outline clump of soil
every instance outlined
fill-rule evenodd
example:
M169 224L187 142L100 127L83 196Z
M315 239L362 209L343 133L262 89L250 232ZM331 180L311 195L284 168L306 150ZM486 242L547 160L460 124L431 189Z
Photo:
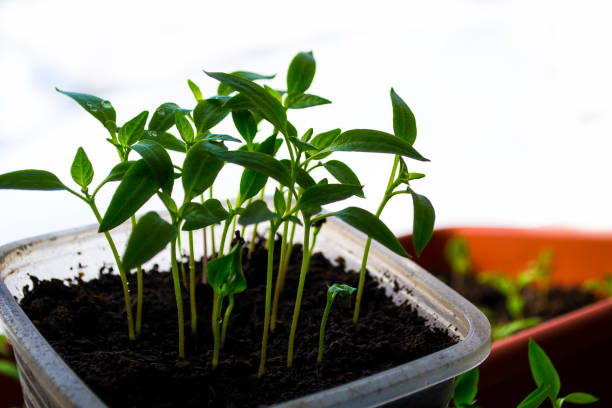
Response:
M197 286L198 329L196 337L190 337L191 328L187 327L187 359L179 359L176 310L170 273L153 269L144 274L144 306L142 334L134 344L129 341L119 277L102 270L99 278L89 281L40 281L33 279L33 289L26 290L21 305L40 332L67 363L110 407L254 407L292 399L366 376L424 356L455 344L457 339L445 331L429 327L410 304L395 305L370 276L366 282L359 324L352 324L352 299L336 299L327 323L324 362L321 366L316 363L319 327L326 300L327 285L342 282L357 287L358 275L345 270L342 261L335 265L319 253L313 255L305 289L296 341L294 367L286 368L286 352L302 253L300 245L294 248L279 308L278 326L269 338L266 371L262 378L257 378L264 309L267 253L260 239L250 261L244 253L244 271L249 287L246 292L236 296L236 304L229 323L227 340L217 370L211 371L213 341L211 332L212 292L209 286ZM189 321L188 293L185 289L183 295L187 326ZM135 277L131 276L131 286L135 287Z

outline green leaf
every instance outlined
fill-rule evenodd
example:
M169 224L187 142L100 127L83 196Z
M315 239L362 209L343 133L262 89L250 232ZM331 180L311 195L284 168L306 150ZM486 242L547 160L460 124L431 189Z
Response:
M194 230L204 228L210 225L216 224L227 219L230 215L218 200L214 199L210 199L201 204L193 203L189 203L189 209L185 215L185 222L183 226L183 230Z
M338 284L336 283L330 286L329 285L327 292L327 296L328 302L333 299L336 295L340 295L342 297L347 297L352 295L357 289L346 284Z
M268 178L266 175L257 172L246 167L241 177L239 193L242 201L247 200L253 197L260 192L262 188L266 185ZM276 135L274 134L269 137L263 142L256 147L256 151L262 153L272 156L274 155L276 148Z
M137 161L128 169L113 196L105 214L100 224L99 232L105 232L114 228L122 223L129 218L153 196L158 189L159 183L157 178L153 173L147 163L142 159Z
M130 270L147 262L166 247L168 243L172 242L177 236L178 232L177 228L164 220L156 212L148 212L140 218L134 227L128 240L122 260L124 266L126 270Z
M197 101L201 100L202 98L202 93L199 87L192 81L188 79L188 81L187 79L188 85L196 100Z
M144 132L144 128L148 117L149 111L143 111L132 119L127 122L120 128L118 138L119 141L122 146L130 146L139 141L142 137Z
M154 141L148 140L142 140L131 148L140 154L145 161L156 178L159 186L164 192L171 193L174 181L174 168L170 157L168 153L161 145Z
M214 134L210 133L201 137L200 137L198 141L202 140L205 141L228 141L242 143L242 141L236 138L226 134Z
M217 73L206 73L216 79L237 90L250 100L258 109L266 119L282 132L286 134L286 125L287 119L285 111L281 103L267 92L265 89L253 82L234 75L217 72Z
M232 118L236 128L247 144L251 144L257 132L257 124L253 116L250 111L246 110L232 110Z
M304 209L309 212L314 209L326 204L343 200L352 196L358 194L362 191L360 185L330 184L318 184L305 190L299 198L296 204L297 209Z
M162 145L165 149L185 153L187 148L184 142L173 135L167 132L145 131L143 135L142 139L147 140L152 140Z
M326 148L339 137L341 133L341 129L338 128L318 134L314 137L310 143L314 146L321 150L322 149Z
M59 92L70 97L78 103L82 107L102 123L104 127L108 129L110 133L114 136L116 129L116 113L111 103L108 101L92 95L80 93L63 91L57 88L54 89Z
M395 136L400 137L411 145L416 141L417 131L415 118L412 112L408 106L399 95L396 94L392 87L390 93L393 110L393 127Z
M414 209L413 226L413 245L417 256L419 256L427 244L433 233L435 218L435 211L430 201L424 196L411 191Z
M12 362L7 360L1 359L0 360L0 375L3 375L18 381L19 379L19 374L16 365Z
M206 270L206 274L208 282L215 293L220 296L226 296L236 294L242 292L248 287L242 271L242 249L240 244L236 244L228 254L217 258L207 263Z
M185 116L180 109L174 109L174 115L175 123L181 137L186 143L190 144L194 142L194 131L189 120Z
M209 130L220 122L229 114L230 110L224 106L224 102L218 99L210 98L211 99L200 100L193 111L193 117L196 128L197 135L200 135Z
M318 149L314 146L308 143L301 140L294 136L292 136L288 138L291 143L300 151L317 151Z
M309 128L302 137L301 140L305 142L309 142L313 134L313 128Z
M560 388L560 381L559 376L551 361L542 348L539 347L534 340L530 338L528 350L528 354L530 366L533 378L538 387L547 386L549 387L549 392L548 396L554 399L558 395Z
M550 392L550 385L543 385L545 386L539 387L527 396L516 408L536 408L540 406L544 402L548 396Z
M0 175L0 189L34 190L52 191L53 190L62 190L67 189L62 182L53 174L49 172L41 170L20 170Z
M92 165L87 156L83 148L79 147L76 154L71 167L71 174L74 181L78 184L84 189L91 183L93 179L94 173Z
M244 211L240 216L238 220L238 223L243 226L269 221L278 217L276 213L270 211L267 207L266 203L262 200L258 200L251 203Z
M363 129L354 129L343 133L328 147L314 157L318 157L323 153L337 151L352 151L382 153L389 153L401 155L421 161L428 161L407 142L399 137L383 132L375 130Z
M285 101L285 106L290 109L302 109L331 103L331 101L322 97L316 95L308 94L289 94Z
M183 166L182 177L182 181L185 194L185 202L192 201L190 200L199 195L209 188L215 180L224 163L216 157L210 153L211 148L222 150L222 148L207 141L200 141L191 147L187 153Z
M251 72L247 71L235 71L229 74L252 81L264 79L273 79L276 75L264 75ZM218 95L228 95L234 91L232 87L222 82L221 82L218 87L217 91Z
M599 401L599 399L591 394L581 392L569 393L565 398L561 398L561 402L560 407L563 402L568 402L576 404L590 404Z
M337 160L331 160L323 164L323 165L328 172L338 181L343 184L352 185L362 185L355 173L351 170L349 166L342 162ZM358 197L365 198L362 190L360 194L356 194Z
M148 130L160 132L164 132L170 128L175 124L175 120L174 113L175 109L181 109L176 103L167 102L159 106L156 110L151 118L148 126Z
M135 161L125 161L127 162L123 162L119 163L112 168L105 180L109 182L115 181L119 181L122 179L124 175L134 162Z
M240 165L247 168L269 177L271 177L278 181L283 185L287 186L291 184L291 177L286 173L285 168L280 162L267 154L258 152L236 151L228 151L226 152L218 152L212 153L218 158L224 161Z
M478 367L476 367L458 376L455 385L452 398L455 405L457 407L464 405L469 405L473 404L476 397L478 386L479 374Z
M277 188L276 190L275 188L274 199L274 207L277 214L284 214L286 210L286 206L284 194Z
M232 110L230 111L248 110L255 114L255 112L258 112L256 105L248 98L242 93L239 93L229 98L227 101L225 101L223 106L227 109ZM256 124L261 118L258 121L256 118Z
M318 183L316 183L316 182L309 173L307 173L304 169L300 168L297 169L296 177L296 181L299 186L304 189L306 189L313 186Z
M173 216L173 220L174 220L178 212L177 206L175 201L174 201L170 195L162 191L157 193L159 197L167 209L169 213Z
M287 90L289 94L303 93L309 88L315 75L316 63L312 52L300 52L292 60L288 69L287 78Z
M335 216L360 231L371 237L394 252L404 257L409 257L409 255L404 249L395 236L380 219L366 210L356 207L349 207L340 211L328 214L327 216Z
M271 95L281 103L282 103L282 96L281 92L270 87L266 85L264 85L264 89Z

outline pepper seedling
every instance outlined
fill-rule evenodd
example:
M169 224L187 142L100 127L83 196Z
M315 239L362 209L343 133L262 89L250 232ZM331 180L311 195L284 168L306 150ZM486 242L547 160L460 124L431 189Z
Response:
M479 374L478 366L466 372L457 377L453 391L452 398L455 408L478 408L476 404L476 397L478 388Z
M608 275L602 280L593 280L595 279L588 280L582 285L585 290L591 291L597 294L603 295L607 297L612 297L612 275Z
M457 236L458 237L452 237L445 246L444 251L444 257L450 267L453 286L459 289L461 289L463 285L464 277L472 271L472 263L471 263L469 246L465 238Z
M345 284L334 284L329 286L327 292L327 300L322 319L320 327L319 340L318 352L317 361L320 365L322 363L324 347L325 330L331 307L336 297L336 296L347 297L351 296L357 289Z

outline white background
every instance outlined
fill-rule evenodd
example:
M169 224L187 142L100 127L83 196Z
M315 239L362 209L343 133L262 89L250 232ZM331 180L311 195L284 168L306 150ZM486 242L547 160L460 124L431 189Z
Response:
M69 167L77 147L83 146L92 160L99 182L117 160L104 128L74 102L54 91L54 87L97 95L113 102L120 125L145 108L152 112L161 102L172 101L189 108L194 102L185 81L188 77L199 84L207 97L215 93L217 84L200 70L229 71L240 69L279 74L271 84L282 89L288 63L297 51L313 50L318 66L311 92L332 99L333 105L289 112L301 135L309 126L319 132L334 128L370 128L393 131L389 89L393 86L415 112L418 128L417 149L431 160L431 164L409 163L411 170L426 172L428 178L414 182L414 189L430 198L436 209L438 227L458 225L558 226L594 229L612 229L611 203L612 69L610 10L606 1L520 1L490 0L373 2L303 1L214 1L166 2L141 1L0 1L0 173L27 168L48 169L70 183ZM87 206L65 192L0 191L0 245L24 237L94 222ZM343 154L365 184L366 200L356 199L343 203L376 210L392 163L391 156L372 154ZM412 204L407 195L392 200L382 217L397 234L411 231ZM236 195L238 170L226 168L227 184L215 186L220 197ZM109 196L100 199L103 209ZM155 199L151 207L162 208Z

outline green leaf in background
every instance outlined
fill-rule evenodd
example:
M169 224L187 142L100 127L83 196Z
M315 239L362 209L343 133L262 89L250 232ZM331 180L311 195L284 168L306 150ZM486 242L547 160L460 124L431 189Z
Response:
M199 87L192 81L188 79L187 81L188 85L196 100L197 101L198 101L202 99L202 93Z
M190 144L194 142L194 131L189 121L180 109L174 109L174 118L177 129L180 135L184 142Z
M159 106L156 110L151 118L148 126L148 130L160 132L163 132L171 128L175 123L174 111L181 108L176 104L171 102L167 102Z
M340 211L328 214L326 216L335 216L360 231L371 237L394 252L404 257L409 257L409 255L404 249L395 236L383 222L377 217L366 210L356 207L349 207Z
M479 374L478 367L476 367L458 376L454 388L452 397L455 407L460 408L472 406L476 397L478 388Z
M200 141L191 147L187 153L183 166L182 177L182 181L185 194L185 202L192 201L190 200L199 195L209 188L213 183L224 164L222 160L220 160L211 153L211 148L222 150L223 148L206 141Z
M53 174L47 171L39 170L20 170L0 175L0 189L34 190L52 191L53 190L65 190L66 188L62 182Z
M142 159L137 161L128 169L113 196L100 225L99 232L103 232L108 231L116 227L129 218L153 196L158 189L159 183L157 178L153 173L147 163Z
M297 209L305 209L309 211L329 203L340 201L362 192L360 185L330 184L318 184L305 190L299 198L296 204Z
M310 144L316 147L321 150L326 148L339 137L341 133L341 129L338 128L318 134L310 142Z
M266 85L264 85L264 89L271 95L281 103L282 103L282 94L281 92Z
M287 90L288 94L295 94L304 93L310 86L314 77L316 69L316 62L312 52L300 52L292 60L288 69L287 76Z
M361 183L355 173L351 170L349 166L342 162L337 160L331 160L323 164L324 168L338 181L343 184L352 185L354 186L357 185L361 186ZM361 198L365 198L363 191L355 195Z
M71 175L74 181L78 184L84 189L91 183L93 179L94 173L92 165L87 156L83 148L79 147L76 154L71 167Z
M316 95L308 94L289 94L285 101L285 106L290 109L302 109L331 103L331 101L322 97Z
M257 124L253 116L250 111L246 110L232 110L232 118L236 128L247 144L251 144L257 132Z
M142 140L131 148L139 153L145 161L157 179L160 187L164 192L171 193L172 191L174 180L174 168L170 157L168 153L161 145L154 141L148 140Z
M417 256L419 256L427 244L432 235L435 221L435 211L430 201L424 196L411 191L414 209L413 226L413 245Z
M247 110L251 111L253 113L258 111L256 105L248 98L242 93L239 93L229 98L223 105L226 109L228 109L232 111ZM258 122L258 120L255 121Z
M316 155L317 158L322 153L334 151L352 151L397 154L421 161L429 161L419 153L406 141L396 136L381 131L365 129L355 129L344 132L325 149Z
M246 71L235 71L229 74L251 81L266 79L273 79L276 75L264 75L252 72ZM221 82L218 87L217 91L218 95L228 95L230 94L235 90L230 86L222 82Z
M234 142L241 143L242 141L236 138L226 134L215 134L209 133L209 134L202 136L198 141L202 140L205 141L229 141Z
M282 132L286 134L286 125L287 119L285 111L281 103L275 98L268 93L265 89L253 82L234 75L217 72L215 73L208 73L206 74L218 80L235 89L241 93L257 106L259 110L266 119Z
M185 222L183 226L183 230L194 230L203 228L220 222L228 218L230 214L225 209L219 201L215 199L209 199L202 204L194 203L189 203L189 207L185 215Z
M125 161L127 162L123 162L119 163L112 168L105 180L109 182L115 181L119 181L122 179L124 175L134 162L135 161Z
M281 215L285 213L286 207L285 198L283 193L277 188L276 190L275 188L274 199L274 206L276 213Z
M317 151L318 149L314 146L308 143L301 140L294 136L292 136L288 138L291 143L300 151Z
M172 216L174 221L178 211L177 206L175 201L174 201L170 195L162 191L158 191L157 193L159 197L169 212Z
M402 138L411 145L413 145L416 139L417 133L416 123L414 115L408 106L399 95L396 94L392 87L390 93L393 110L393 127L395 136Z
M128 240L122 260L124 267L129 270L141 265L148 261L161 251L172 241L177 237L178 232L177 228L164 220L156 212L148 212L139 219L132 231Z
M240 216L238 220L238 223L243 226L269 221L278 217L276 213L270 211L266 204L263 200L257 200L248 205L244 211Z
M206 274L208 282L215 293L220 296L226 296L236 294L244 291L247 287L247 283L244 277L242 269L242 248L240 244L236 244L228 254L217 258L207 263L206 270Z
M313 128L309 128L301 138L301 140L305 142L309 142L313 134Z
M260 192L267 182L268 176L257 172L248 168L245 168L241 177L239 193L242 201L247 200L253 197ZM255 146L255 151L273 156L276 150L276 135L274 134L260 144Z
M547 398L550 391L550 385L543 385L545 386L539 387L527 396L516 408L536 408L540 406Z
M224 106L223 101L218 99L210 98L208 99L200 100L193 111L193 117L196 128L197 135L202 134L209 130L220 122L229 114L230 110Z
M108 101L92 95L81 93L63 91L57 88L54 89L59 92L70 97L88 112L96 118L114 136L116 129L116 113L111 103Z
M3 375L13 379L17 381L19 380L19 374L16 365L12 362L7 360L1 359L0 360L0 375Z
M285 168L280 162L269 155L258 152L236 151L228 151L226 152L219 152L213 153L216 157L224 161L240 165L269 177L273 178L286 186L291 185L291 178L286 172Z
M177 138L173 135L167 132L149 131L148 130L144 132L142 139L147 140L152 140L162 145L165 149L180 152L185 153L187 148L185 143L181 140Z
M528 354L530 366L533 378L539 388L545 386L549 386L549 392L548 396L552 398L556 398L560 390L560 378L553 364L542 348L541 349L534 340L530 338L528 349Z
M564 402L568 402L576 404L590 404L599 401L599 399L591 394L581 392L569 393L565 398L561 398L560 408Z
M132 119L125 123L119 130L118 140L122 146L130 146L138 142L142 138L144 131L145 125L148 117L149 111L143 111Z

